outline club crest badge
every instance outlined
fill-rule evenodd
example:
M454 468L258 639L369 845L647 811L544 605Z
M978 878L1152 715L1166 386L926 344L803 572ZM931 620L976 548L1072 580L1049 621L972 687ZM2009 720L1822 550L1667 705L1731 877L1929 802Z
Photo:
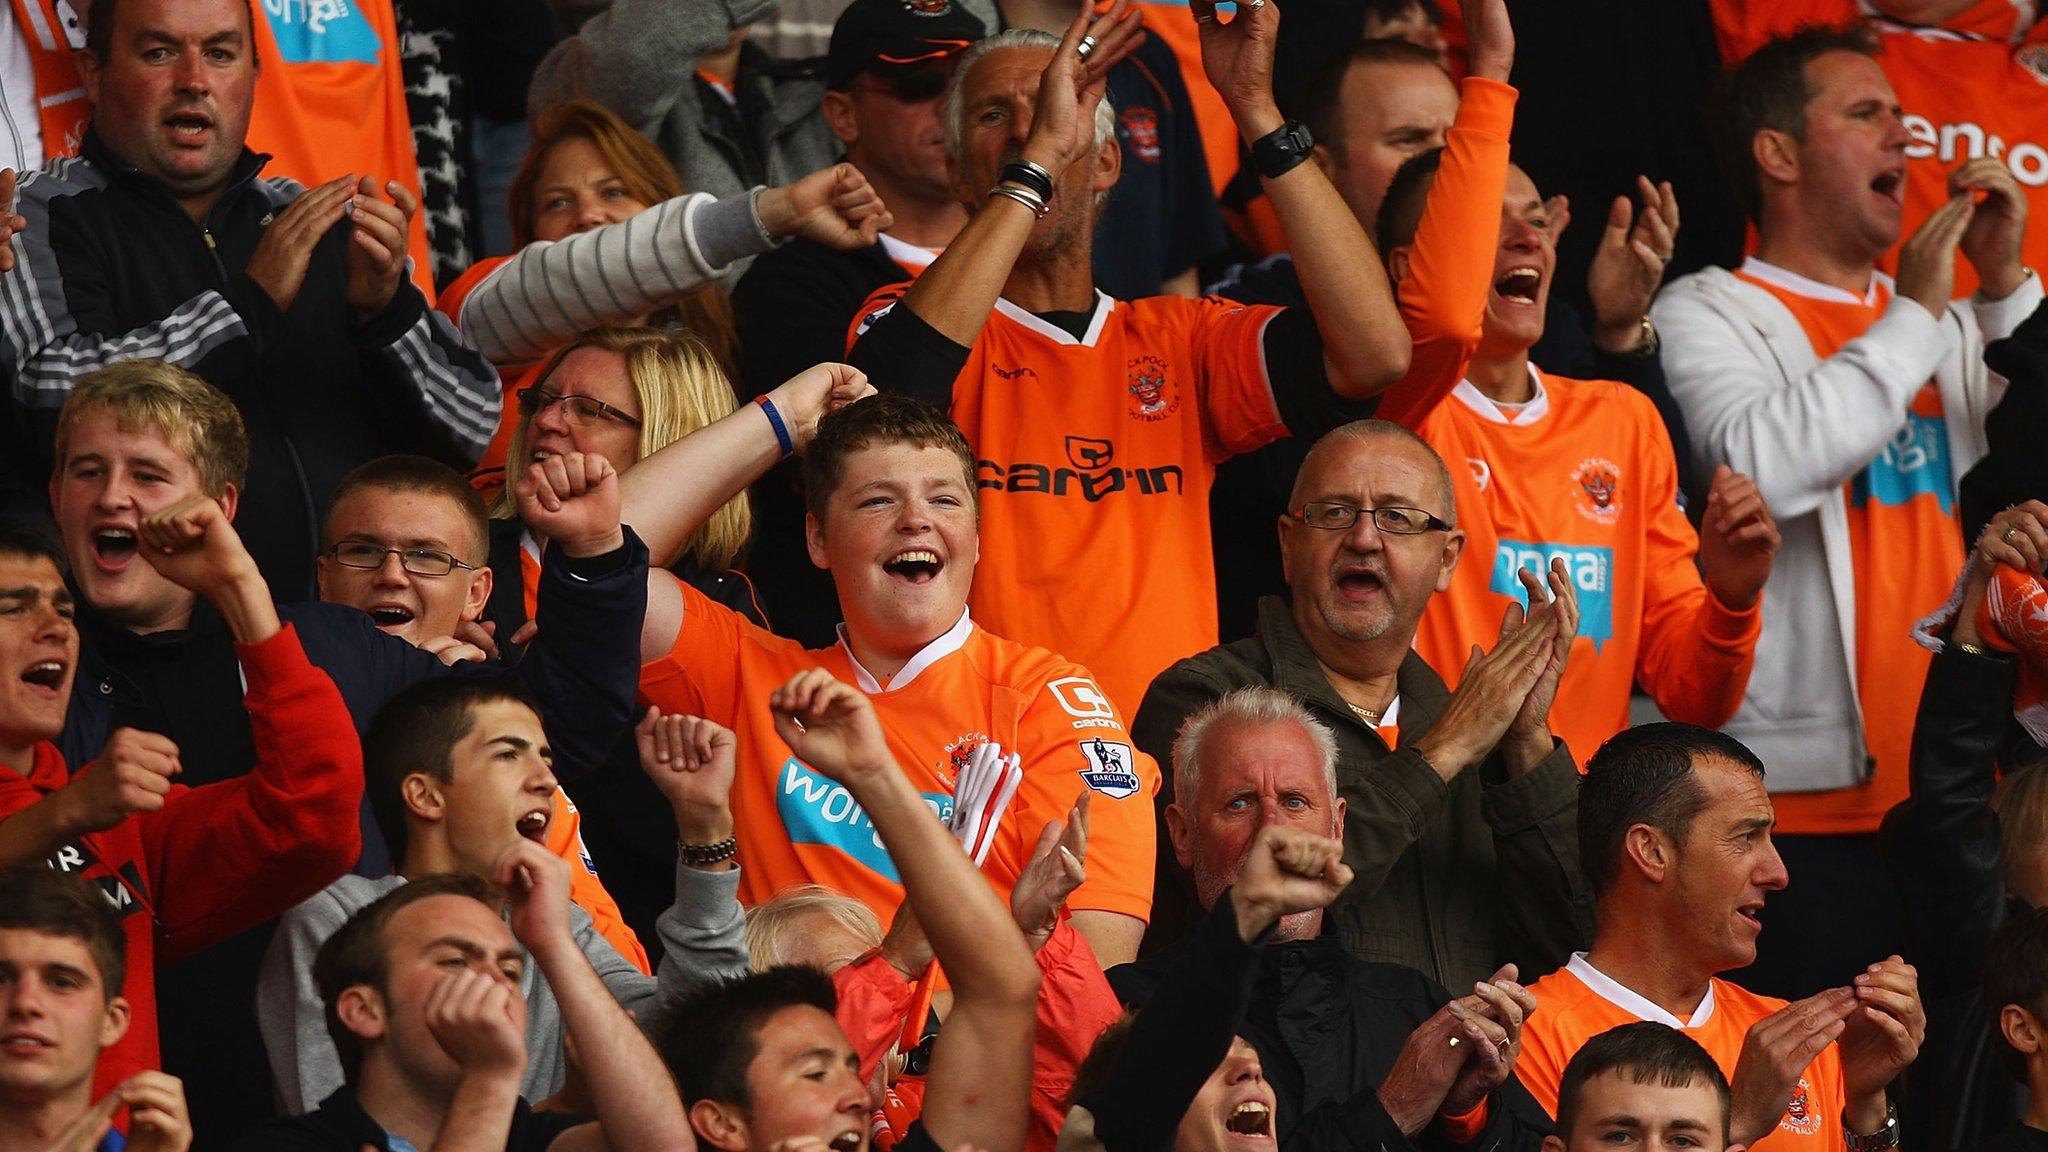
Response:
M1127 390L1131 399L1129 410L1132 417L1153 423L1177 413L1180 403L1176 389L1168 378L1166 361L1154 354L1132 358L1127 369Z
M1614 524L1622 512L1621 471L1612 461L1595 457L1582 460L1570 475L1577 489L1573 493L1575 506L1581 515L1599 524Z

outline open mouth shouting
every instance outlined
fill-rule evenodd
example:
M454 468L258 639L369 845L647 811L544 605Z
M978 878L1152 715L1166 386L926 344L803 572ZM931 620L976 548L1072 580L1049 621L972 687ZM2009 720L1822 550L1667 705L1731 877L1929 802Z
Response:
M552 815L552 806L529 811L516 820L515 829L521 837L544 844Z
M93 530L91 537L95 565L102 571L110 573L124 571L136 557L138 546L138 537L133 527L105 525Z
M866 1134L858 1129L849 1129L839 1133L830 1140L828 1146L831 1152L858 1152L865 1142Z
M903 550L883 563L883 568L892 577L913 585L921 585L934 581L944 567L944 561L934 550L920 548Z
M1905 173L1904 166L1884 171L1868 184L1872 191L1897 206L1902 206L1904 193L1903 184Z
M1272 1110L1267 1103L1255 1100L1247 1100L1237 1105L1225 1119L1225 1129L1232 1135L1266 1141L1273 1140L1272 1121Z
M30 664L20 675L20 680L37 690L53 697L61 695L68 671L68 665L61 660L47 659Z
M1344 599L1354 601L1370 599L1385 592L1385 574L1367 566L1350 566L1338 570L1335 581L1336 589Z
M1511 268L1496 281L1493 287L1494 294L1505 302L1532 307L1537 304L1543 281L1541 269L1531 266Z
M388 602L373 605L367 610L378 628L393 632L402 630L416 619L415 611L403 605Z

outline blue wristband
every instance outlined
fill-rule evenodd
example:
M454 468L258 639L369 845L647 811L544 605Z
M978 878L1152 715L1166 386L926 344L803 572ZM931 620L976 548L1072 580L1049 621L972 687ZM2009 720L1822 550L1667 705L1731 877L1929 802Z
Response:
M786 457L794 453L794 443L782 418L767 395L756 397L756 402L768 419L779 445L782 455Z

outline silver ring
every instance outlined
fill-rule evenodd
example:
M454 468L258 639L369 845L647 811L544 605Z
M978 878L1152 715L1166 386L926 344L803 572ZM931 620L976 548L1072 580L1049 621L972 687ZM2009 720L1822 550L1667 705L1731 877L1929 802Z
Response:
M1454 1049L1460 1045L1462 1037L1453 1036L1448 1039L1448 1047Z
M1085 62L1096 46L1098 42L1096 38L1091 35L1084 34L1076 49L1080 58Z
M2016 525L2008 525L2000 537L2001 542L2009 544L2018 533L2018 529Z
M1267 0L1249 0L1247 7L1254 11L1263 9L1266 5Z
M1503 1057L1507 1056L1512 1046L1511 1042L1508 1038L1504 1037L1496 1041L1495 1044L1500 1053Z

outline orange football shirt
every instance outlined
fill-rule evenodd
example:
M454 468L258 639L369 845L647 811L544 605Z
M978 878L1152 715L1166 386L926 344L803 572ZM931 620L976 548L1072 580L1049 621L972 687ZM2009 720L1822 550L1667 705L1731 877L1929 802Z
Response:
M408 111L392 0L304 0L284 5L254 4L259 69L247 147L273 156L265 175L288 177L312 187L351 173L373 176L380 185L387 180L400 182L418 199L421 186ZM423 210L412 218L408 239L414 281L432 304L435 292Z
M1628 723L1630 691L1639 682L1670 718L1717 728L1739 709L1762 623L1758 608L1738 613L1723 606L1706 590L1695 564L1699 540L1677 503L1676 463L1664 424L1648 398L1623 384L1543 375L1530 367L1538 397L1518 412L1506 412L1465 382L1417 428L1451 471L1459 526L1468 537L1449 589L1432 597L1416 632L1415 648L1451 686L1459 681L1473 645L1493 649L1507 605L1527 600L1515 572L1523 567L1542 573L1554 558L1564 558L1578 597L1580 626L1550 714L1550 724L1580 763Z
M1262 341L1266 325L1281 309L1208 298L1153 297L1127 303L1097 292L1092 322L1081 339L1006 301L999 299L955 384L951 413L975 451L982 554L970 598L978 622L998 635L1059 653L1092 669L1121 710L1129 710L1166 666L1218 643L1209 495L1218 463L1286 435L1266 371ZM855 322L855 335L895 303L908 286L898 284L871 295Z
M1514 1073L1544 1109L1555 1116L1563 1070L1570 1059L1588 1040L1615 1027L1645 1019L1662 1022L1690 1036L1711 1055L1724 1074L1732 1077L1744 1040L1753 1025L1786 1006L1786 1002L1758 995L1718 978L1710 980L1708 992L1690 1020L1680 1020L1591 967L1579 953L1566 966L1529 987L1540 1005L1521 1030L1522 1048ZM1831 1044L1810 1064L1800 1078L1787 1111L1775 1131L1750 1146L1756 1152L1842 1152L1846 1145L1841 1119L1846 1101L1840 1050Z
M741 901L751 907L796 884L817 883L862 901L886 924L904 897L896 869L869 819L845 789L795 758L774 730L769 695L799 671L821 667L870 694L897 763L941 819L950 815L957 770L988 741L1021 756L1024 777L1002 821L982 871L1006 897L1047 822L1064 818L1080 794L1092 788L1087 880L1068 900L1070 909L1110 911L1149 920L1154 852L1153 796L1161 783L1155 762L1132 746L1120 714L1085 669L1046 651L997 637L965 616L883 686L859 667L844 644L814 651L762 629L678 580L687 608L673 651L641 668L642 698L665 711L705 716L735 731L741 759L731 798L742 862Z
M1913 723L1931 654L1910 639L1916 618L1946 600L1964 558L1954 475L1939 392L1931 380L1918 393L1892 442L1844 486L1854 569L1856 674L1867 748L1876 765L1872 778L1860 786L1824 792L1773 794L1780 832L1843 834L1874 832L1884 813L1909 794L1907 772ZM1875 322L1893 298L1891 281L1879 275L1863 298L1799 279L1751 259L1736 275L1770 292L1792 312L1820 358L1831 356ZM1800 605L1777 610L1828 611L1826 605Z

